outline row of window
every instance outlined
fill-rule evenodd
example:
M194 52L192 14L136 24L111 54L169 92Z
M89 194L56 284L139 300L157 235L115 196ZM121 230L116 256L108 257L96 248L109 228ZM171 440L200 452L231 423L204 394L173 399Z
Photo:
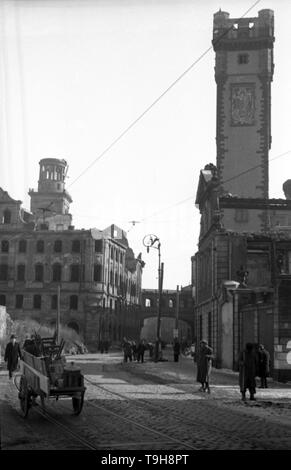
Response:
M83 272L82 280L84 278L84 265L72 264L70 267L70 282L79 282L81 279L82 270ZM52 266L52 282L58 282L62 281L62 274L63 268L60 263L54 263ZM39 263L34 266L34 282L44 282L44 265ZM115 277L113 274L113 271L110 271L110 277L109 281L111 285L119 286L125 288L122 276L115 273ZM26 266L23 264L18 264L16 271L16 281L26 281ZM95 263L93 273L93 282L102 282L102 265ZM8 264L0 264L0 281L8 281ZM131 294L135 296L136 294L136 289L135 284L131 283Z
M147 308L155 307L157 305L158 305L158 297L156 300L156 305L155 304L154 300L150 298L146 298L144 302L144 306ZM188 299L179 299L179 307L182 308L187 308L188 306ZM173 299L168 299L168 307L170 308L174 308L176 305L176 301ZM162 298L162 306L165 307L166 307L166 299L164 298Z
M71 295L69 298L69 308L73 310L77 310L78 308L78 296L76 295ZM23 308L24 302L24 295L22 294L16 294L15 299L15 309L19 309ZM41 309L42 305L42 296L38 294L34 294L36 295L33 295L33 308L36 309ZM52 311L57 309L58 296L56 295L52 295L51 298L51 307ZM0 294L0 305L6 305L6 296L2 294L1 296Z
M71 264L70 269L70 282L79 282L81 279L81 273L83 268L83 279L84 277L84 265ZM56 263L52 265L52 281L57 282L62 281L62 264ZM44 265L40 264L36 264L34 270L34 280L37 282L44 282ZM26 265L22 264L17 265L16 281L26 281ZM93 277L95 282L102 282L102 265L94 265L94 275ZM0 281L8 281L8 264L0 264Z
M118 262L118 261L122 264L124 259L124 255L123 253L118 251L119 250L114 249L114 247L111 247L110 252L110 257L113 261L115 257L116 262ZM96 243L95 241L95 245L96 247Z
M72 243L71 247L71 251L74 253L80 253L81 245L81 244L80 240L73 240ZM27 240L19 240L18 245L18 252L21 253L26 253L27 251ZM54 242L54 246L53 248L55 253L59 253L63 251L63 244L62 240L55 240ZM36 252L39 253L44 253L44 251L45 245L44 240L40 240L36 241ZM4 252L9 252L9 241L7 240L2 240L1 243L1 251Z
M111 248L110 253L111 259L115 259L118 263L118 261L122 264L124 260L124 255L121 251L120 253L112 247ZM81 248L81 244L80 240L73 240L71 246L71 252L76 253L80 253ZM56 253L61 253L63 250L63 244L62 240L54 240L53 251ZM27 253L27 240L19 240L18 245L18 253ZM44 240L36 240L36 253L44 253L45 249L45 244ZM95 240L95 253L103 253L103 240ZM9 240L1 240L1 252L5 253L9 252Z
M33 309L41 309L43 300L41 294L35 294L32 299ZM72 310L77 310L79 303L79 299L77 295L71 295L69 298L69 308ZM24 305L24 294L15 294L15 302L14 304L16 309L22 309ZM50 302L50 306L52 310L57 310L58 296L55 294L50 296L51 297ZM118 305L119 305L117 300L109 299L109 309L112 310L114 305L116 312L118 309ZM0 305L6 306L6 297L3 293L0 296ZM103 302L103 308L106 308L106 301L104 297Z

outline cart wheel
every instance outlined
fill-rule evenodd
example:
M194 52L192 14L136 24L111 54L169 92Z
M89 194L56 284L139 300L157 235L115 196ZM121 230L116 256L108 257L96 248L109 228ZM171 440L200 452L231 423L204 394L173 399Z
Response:
M79 415L81 412L83 407L84 397L84 392L82 392L80 396L81 397L72 397L72 402L73 410L75 415Z
M27 417L30 405L30 399L28 387L27 383L27 379L23 376L21 376L19 389L19 393L20 405L23 415L23 417Z

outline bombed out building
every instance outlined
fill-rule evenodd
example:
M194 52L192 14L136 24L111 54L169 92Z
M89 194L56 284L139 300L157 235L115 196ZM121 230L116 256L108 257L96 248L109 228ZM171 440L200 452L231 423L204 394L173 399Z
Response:
M126 233L114 224L103 230L93 229L76 229L72 224L72 216L69 211L72 200L65 187L67 164L63 159L46 158L40 161L39 181L37 191L30 188L31 210L26 212L21 206L21 201L12 199L7 192L0 188L0 304L5 306L12 319L25 319L30 318L44 324L55 325L59 298L61 323L71 327L81 334L87 344L97 347L100 340L119 341L124 333L124 317L130 317L133 322L141 304L141 287L143 262L140 255L136 258L128 243Z

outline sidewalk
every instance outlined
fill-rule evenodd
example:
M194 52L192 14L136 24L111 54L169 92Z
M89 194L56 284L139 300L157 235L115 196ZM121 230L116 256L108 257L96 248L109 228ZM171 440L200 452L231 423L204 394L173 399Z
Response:
M167 349L163 351L163 357L165 361L154 362L149 360L147 355L143 364L135 362L124 364L122 365L128 370L134 370L134 373L141 373L154 378L158 378L166 383L185 388L190 385L195 394L201 386L196 381L197 366L192 357L180 355L179 362L173 362L173 354L171 349ZM218 369L212 368L210 381L211 391L210 398L216 400L240 400L241 396L239 388L238 373L227 369ZM282 403L285 402L291 405L291 389L290 384L286 384L273 381L270 377L268 380L269 389L261 389L257 386L256 400L261 403L266 401L274 403L278 402ZM256 383L259 385L259 378Z

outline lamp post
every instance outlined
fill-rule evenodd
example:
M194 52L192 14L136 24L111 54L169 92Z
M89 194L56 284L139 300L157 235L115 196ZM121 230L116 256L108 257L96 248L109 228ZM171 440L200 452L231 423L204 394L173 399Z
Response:
M161 261L161 244L159 238L155 235L151 234L147 235L143 238L143 244L147 249L148 254L150 248L154 248L158 250L158 307L157 324L157 328L155 348L155 362L159 361L160 356L161 338L160 332L161 322L161 311L162 291L163 279L164 265Z

